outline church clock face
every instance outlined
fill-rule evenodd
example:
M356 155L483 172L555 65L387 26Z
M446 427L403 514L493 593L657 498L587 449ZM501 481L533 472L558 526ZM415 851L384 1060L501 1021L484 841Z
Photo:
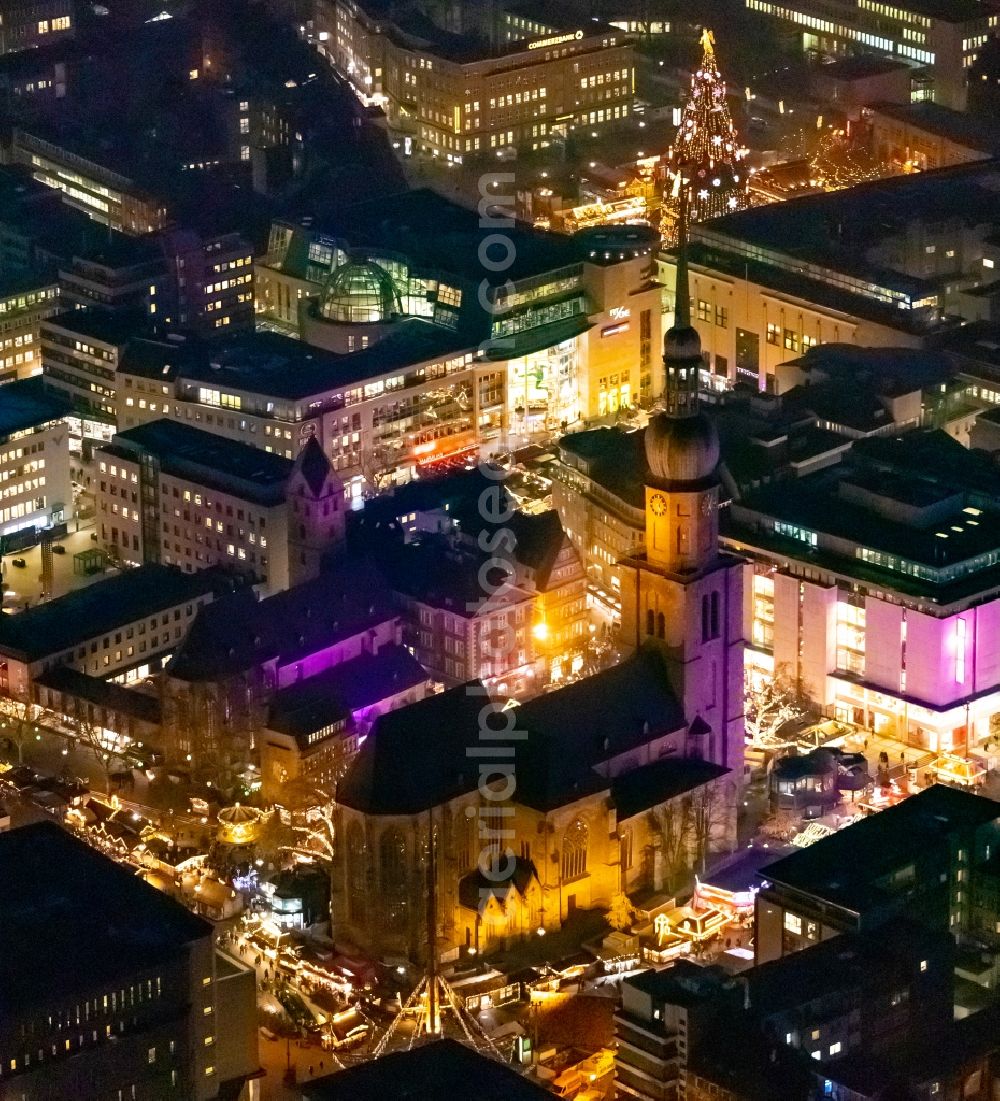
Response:
M665 515L667 511L667 502L666 498L663 494L658 493L651 495L650 502L650 506L654 515L659 516Z

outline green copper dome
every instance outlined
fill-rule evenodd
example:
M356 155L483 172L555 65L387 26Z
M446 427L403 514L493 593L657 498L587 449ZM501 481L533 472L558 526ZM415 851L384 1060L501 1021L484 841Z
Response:
M373 261L350 261L332 273L323 293L320 311L322 316L330 321L355 323L373 323L389 321L402 313L401 303L391 275Z

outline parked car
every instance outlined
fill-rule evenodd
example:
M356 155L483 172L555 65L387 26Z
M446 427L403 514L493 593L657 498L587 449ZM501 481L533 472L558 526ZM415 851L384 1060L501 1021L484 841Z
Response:
M53 554L64 555L67 553L64 545L60 544L54 544L51 549Z
M26 563L25 559L21 558L16 558L12 560L13 567L21 568L26 568Z

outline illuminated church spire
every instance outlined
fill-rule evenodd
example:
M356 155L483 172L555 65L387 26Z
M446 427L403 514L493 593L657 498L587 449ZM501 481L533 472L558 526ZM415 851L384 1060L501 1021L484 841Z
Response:
M698 411L698 397L699 375L703 362L699 335L691 324L687 250L688 240L687 230L690 207L688 199L688 185L679 174L675 177L674 194L678 208L678 238L674 322L665 335L663 356L665 372L664 402L666 415L673 418L694 416Z

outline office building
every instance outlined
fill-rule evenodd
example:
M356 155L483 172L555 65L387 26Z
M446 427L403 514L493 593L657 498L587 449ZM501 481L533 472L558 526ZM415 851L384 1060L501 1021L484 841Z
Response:
M254 973L215 951L213 926L135 875L53 823L37 823L0 835L0 869L6 881L19 885L1 907L4 927L25 950L5 954L0 983L5 1010L0 1027L0 1094L3 1098L120 1096L152 1101L173 1095L204 1101L225 1097L248 1101L255 1095L250 1081L258 1072Z
M216 344L135 341L124 355L118 398L118 424L126 429L169 414L180 425L198 427L291 460L309 438L316 438L345 483L349 498L358 499L369 489L408 479L422 463L469 451L489 441L500 447L504 400L502 367L477 359L449 334L441 333L419 319L409 319L391 338L373 347L341 356L268 331L222 339Z
M1000 803L956 789L935 785L882 812L868 817L764 868L760 873L762 884L756 900L755 949L757 963L780 959L844 933L866 933L897 917L907 917L960 940L965 935L995 949L997 945L997 911L996 856L1000 842Z
M97 582L14 615L0 616L0 694L24 701L32 700L34 680L49 670L65 666L89 676L131 682L149 676L181 642L199 609L220 592L232 589L232 583L216 573L185 574L173 566L146 565Z
M75 13L73 0L5 0L0 7L0 54L14 53L47 45L54 41L71 36L75 29Z
M142 314L122 313L90 308L69 310L49 318L40 326L41 357L46 388L69 402L81 424L85 421L95 424L94 432L85 432L81 426L78 436L108 438L116 425L116 398L118 386L118 372L124 350L143 322Z
M36 274L16 275L0 284L0 383L26 378L41 372L40 330L41 322L60 311L60 286L50 275Z
M934 0L909 0L895 5L876 0L836 0L824 3L802 0L793 8L765 0L746 0L746 9L760 14L768 27L779 28L796 39L805 53L821 59L872 53L911 62L918 77L925 68L932 80L934 102L959 110L966 106L966 73L999 20L996 4L965 0L943 3Z
M36 180L62 193L65 202L101 224L130 235L139 236L163 229L167 223L167 209L163 202L134 179L67 147L61 138L57 141L16 129L11 135L10 158L12 163L28 166Z
M156 240L129 237L116 233L112 239L68 257L60 263L58 275L61 300L64 309L94 308L116 312L145 313L155 320L160 301L168 291L166 262L162 249Z
M446 30L418 11L401 9L388 16L378 6L351 0L318 0L315 11L315 32L320 52L345 75L364 103L384 109L392 136L408 153L419 152L454 162L561 143L579 130L598 135L630 119L634 93L634 53L627 35L616 27L587 20L567 21L565 14L551 15L537 8L498 10L484 9L478 14L484 25L458 33Z
M648 1101L804 1101L833 1096L843 1101L877 1095L832 1092L836 1074L856 1082L866 1069L894 1061L901 1050L944 1043L952 1027L954 944L949 936L898 918L871 932L842 934L792 955L731 976L720 966L703 966L683 959L670 968L626 977L622 983L622 1005L615 1015L617 1096Z
M941 432L855 441L845 460L808 475L752 490L731 504L723 542L753 561L753 579L746 592L747 667L783 672L825 713L930 752L966 752L982 745L1000 731L1000 656L990 641L1000 629L996 475L990 464Z
M847 189L764 206L691 227L690 290L693 323L700 334L707 367L723 386L741 380L768 390L777 365L819 344L835 342L881 347L922 348L966 322L990 318L998 285L994 273L1000 254L992 239L1000 214L993 163L986 161L892 178ZM668 258L661 265L661 281L673 286L675 261Z
M437 373L430 357L448 355L450 374L461 364L474 364L484 392L455 427L434 435L413 431L428 421L427 399L403 394L387 406L390 417L375 434L374 453L404 449L403 466L488 444L492 449L585 419L606 416L621 408L650 404L663 386L656 351L661 337L661 291L654 277L655 234L644 226L597 227L568 238L513 225L504 230L513 244L513 264L489 276L488 310L478 302L484 271L478 252L488 233L471 212L422 190L375 204L361 204L345 213L340 224L325 234L291 224L274 223L267 255L254 266L258 325L301 337L308 343L339 354L369 351L373 383L381 360L398 375L401 367L430 384ZM471 380L457 377L453 385L468 391ZM440 420L447 410L437 409L433 419ZM387 389L393 377L385 370Z
M44 529L70 519L76 512L71 478L68 430L65 421L69 408L67 404L44 391L38 378L7 384L0 399L0 535L7 535L27 529Z
M870 141L875 158L901 171L911 171L915 168L924 171L987 160L995 157L1000 150L1000 135L992 123L934 103L877 104L865 110L870 132Z
M99 472L95 495L100 537L106 548L124 565L156 562L178 565L187 573L219 565L260 582L268 592L276 592L316 575L322 554L343 541L345 521L344 488L315 439L308 440L294 462L186 425L162 419L120 433L94 453Z

